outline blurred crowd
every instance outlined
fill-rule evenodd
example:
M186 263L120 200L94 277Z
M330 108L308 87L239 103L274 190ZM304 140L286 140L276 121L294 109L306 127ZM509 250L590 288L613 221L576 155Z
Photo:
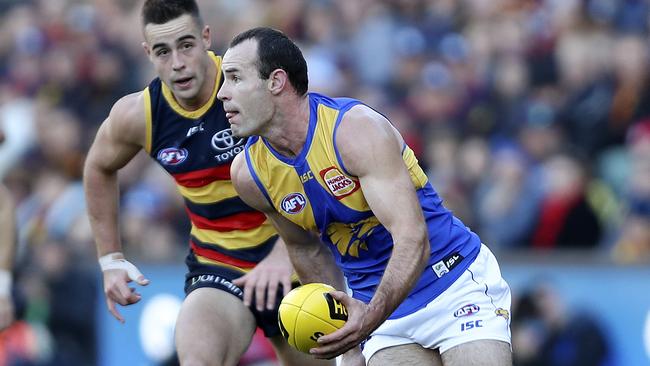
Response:
M211 26L214 51L223 54L231 37L244 29L265 24L282 30L299 43L308 61L310 89L332 95L357 97L386 114L405 137L447 205L496 252L575 250L625 263L650 261L650 52L649 44L650 4L645 0L254 0L224 1L198 0L205 22ZM155 75L143 51L139 12L142 1L119 0L1 0L0 5L0 122L8 138L0 147L0 176L15 199L19 236L17 298L20 318L41 326L17 335L41 340L17 350L36 360L58 360L58 364L94 364L94 326L88 315L96 304L98 266L84 205L81 177L84 156L99 126L118 97L143 89ZM122 228L128 257L138 262L181 263L187 249L188 220L171 179L144 155L121 172Z

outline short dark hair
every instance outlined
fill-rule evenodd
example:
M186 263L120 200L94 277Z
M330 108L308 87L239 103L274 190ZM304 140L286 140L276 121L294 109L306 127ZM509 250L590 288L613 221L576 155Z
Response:
M198 6L195 0L146 0L143 6L141 14L143 27L150 23L155 24L162 24L186 14L190 14L195 20L198 26L203 24L203 22L200 15Z
M288 75L290 83L296 91L298 95L302 96L306 94L308 89L308 83L307 64L302 53L296 44L283 33L275 29L264 27L258 27L243 32L234 37L229 46L231 48L249 39L255 39L258 43L258 48L257 52L258 58L257 65L260 77L263 79L268 79L272 71L278 69L284 70Z

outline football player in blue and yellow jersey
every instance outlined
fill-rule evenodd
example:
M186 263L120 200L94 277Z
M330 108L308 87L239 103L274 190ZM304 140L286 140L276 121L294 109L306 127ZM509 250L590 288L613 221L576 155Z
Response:
M280 359L287 365L326 365L334 362L324 363L290 348L281 336L277 321L277 307L282 295L290 290L293 271L285 247L264 215L244 203L237 195L230 180L230 165L234 156L242 150L246 141L232 135L222 104L215 96L222 81L220 69L221 58L210 52L210 29L202 21L195 0L146 0L142 10L144 48L158 75L143 91L128 95L117 101L100 128L89 152L84 171L84 180L89 213L104 279L104 289L109 310L119 321L124 321L115 304L126 305L138 302L142 296L128 287L128 282L146 285L149 281L123 256L118 227L118 173L142 148L173 177L184 200L192 226L189 238L188 271L185 282L185 297L175 327L175 341L180 362L184 365L236 365L250 343L257 326L269 337Z
M491 252L472 231L446 209L402 137L384 116L355 99L330 97L308 92L307 67L299 48L282 33L268 28L255 28L236 36L224 56L222 67L225 79L218 93L235 136L250 136L243 153L236 157L231 168L232 182L244 201L268 215L285 241L295 268L303 282L326 282L342 288L338 280L342 272L352 293L333 292L333 296L347 306L349 317L343 328L318 339L319 347L310 350L317 358L331 358L344 353L343 364L362 364L357 345L362 344L362 354L369 365L511 365L509 319L510 291Z

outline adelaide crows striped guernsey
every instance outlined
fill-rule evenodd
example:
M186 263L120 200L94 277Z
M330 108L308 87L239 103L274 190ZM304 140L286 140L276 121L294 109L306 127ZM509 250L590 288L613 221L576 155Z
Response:
M221 73L219 72L211 97L207 103L195 111L186 111L177 103L168 87L158 78L154 79L144 91L147 126L147 139L145 149L174 179L186 205L186 210L191 221L190 246L199 263L220 266L245 272L251 269L272 249L276 236L276 232L263 214L246 205L237 195L230 179L230 165L235 155L242 150L246 141L233 136L221 102L215 97L221 82ZM210 52L218 71L221 66L221 58Z
M329 245L339 267L343 270L354 297L367 303L371 299L388 263L393 246L391 235L370 210L357 178L347 172L335 144L335 134L343 115L352 107L361 102L347 98L331 98L314 93L309 93L310 117L307 138L302 151L293 159L279 154L264 138L256 137L249 139L245 149L248 168L253 178L272 206L287 219L307 230L319 232L323 241ZM420 167L411 149L405 145L402 154L418 196L428 228L431 251L430 259L414 289L389 318L397 318L407 315L423 307L450 286L476 258L480 247L480 239L445 208ZM390 200L396 200L400 197L385 197Z

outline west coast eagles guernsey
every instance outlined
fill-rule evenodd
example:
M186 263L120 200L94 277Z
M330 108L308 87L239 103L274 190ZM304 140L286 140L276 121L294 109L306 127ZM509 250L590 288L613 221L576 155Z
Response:
M335 134L342 117L351 107L362 102L347 98L333 98L309 92L310 116L307 138L301 153L293 159L279 154L265 139L258 137L250 138L245 148L247 165L257 185L276 210L289 220L307 230L319 232L324 243L328 244L333 253L337 263L344 273L354 297L368 303L381 279L391 254L393 243L391 236L370 210L357 178L347 172L336 147ZM397 318L410 314L423 307L450 286L469 266L477 256L480 246L480 238L442 206L442 201L433 189L410 148L405 145L402 154L418 196L427 225L431 251L430 260L415 287L405 300L389 318Z
M230 165L235 155L243 150L246 140L233 137L221 103L215 96L221 83L221 73L219 72L211 97L207 103L195 111L186 111L177 103L168 87L156 77L144 91L147 132L146 151L173 177L184 200L191 223L190 244L191 252L200 264L226 267L241 273L252 269L273 247L277 234L264 215L248 206L238 197L230 179ZM209 52L219 71L221 64L221 58Z

